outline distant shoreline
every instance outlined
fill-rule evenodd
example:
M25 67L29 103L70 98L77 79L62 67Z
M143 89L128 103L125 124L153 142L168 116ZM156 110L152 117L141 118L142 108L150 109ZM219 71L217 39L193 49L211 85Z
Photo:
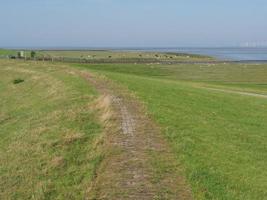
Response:
M4 48L2 49L15 50L17 51L21 50L30 51L28 50L41 51L60 51L64 52L71 51L75 52L82 51L100 51L129 52L135 52L170 53L179 53L184 54L204 56L211 57L219 61L245 62L267 63L267 47L39 47L34 47L32 48L28 47L26 48Z
M160 50L164 50L168 49L171 50L194 49L267 49L267 45L266 47L236 47L232 46L218 47L204 47L206 46L200 47L77 47L70 47L72 46L67 47L61 46L56 47L52 47L46 46L48 47L43 46L35 47L30 47L23 46L19 47L8 47L2 46L4 47L0 47L0 49L19 50L45 50L50 51L48 50L63 51L94 51L92 50L101 51L127 51L144 51L148 50L149 51Z

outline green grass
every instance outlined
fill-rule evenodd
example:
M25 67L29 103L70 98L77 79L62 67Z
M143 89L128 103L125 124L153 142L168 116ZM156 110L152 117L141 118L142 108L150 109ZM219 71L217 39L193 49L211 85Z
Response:
M19 51L23 51L25 56L29 58L30 56L30 51L28 50L22 50L16 49L18 50L8 49L0 49L0 58L7 58L7 56L17 56Z
M106 76L135 94L145 105L150 116L159 124L177 159L185 171L188 182L192 188L195 199L208 199L229 200L233 199L252 200L259 200L266 199L267 193L267 173L265 169L267 165L267 99L206 89L203 87L220 88L226 90L244 91L254 93L267 94L267 65L243 64L181 64L177 65L141 64L115 64L88 65L14 61L0 60L0 199L83 199L97 168L103 157L102 153L95 146L96 142L101 136L102 129L97 119L97 113L93 105L97 95L96 91L84 80L72 70L86 69ZM155 165L155 181L166 169L166 164L159 160ZM14 80L25 80L18 84L14 84Z
M199 86L215 87L267 94L267 65L228 65L220 64L216 65L173 65L167 66L155 65L151 66L145 65L74 65L80 67L87 68L95 72L106 76L135 93L146 106L150 115L162 128L162 132L168 140L177 158L182 164L186 172L187 179L192 188L195 199L224 199L261 200L267 198L267 173L266 169L267 163L267 111L267 99L207 90Z
M13 50L0 49L0 56L4 56L13 55L17 55L17 52Z
M176 80L183 81L189 83L196 83L202 85L207 85L215 87L224 88L234 89L244 91L259 93L267 93L267 79L266 81L267 73L267 65L247 64L190 64L168 65L160 65L146 64L148 65L140 64L136 65L130 64L94 64L88 65L91 69L98 70L106 72L117 72L123 74L128 74L140 76L159 78L163 79L172 80ZM81 67L85 66L82 64L76 64L75 66Z
M43 63L10 61L0 60L0 164L0 199L84 199L85 193L94 177L96 169L102 158L101 152L96 151L95 141L101 136L101 127L97 120L96 111L91 106L97 95L95 90L84 80L77 75L71 73L70 69L61 65L54 65ZM25 80L19 84L12 83L16 79Z
M34 50L36 54L35 55L35 60L48 60L69 62L78 63L76 62L85 63L83 62L92 63L134 63L132 64L139 63L160 63L165 62L163 63L178 62L201 62L214 61L214 58L207 56L198 55L182 53L167 53L156 52L134 51L122 51L100 50ZM15 50L4 49L0 49L0 58L5 58L8 56L17 56L17 53L22 50L17 49ZM29 59L31 56L31 50L23 50L25 56Z

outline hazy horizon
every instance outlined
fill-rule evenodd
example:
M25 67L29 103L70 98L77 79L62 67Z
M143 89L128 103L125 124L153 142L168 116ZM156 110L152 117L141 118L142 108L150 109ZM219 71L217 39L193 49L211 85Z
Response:
M254 47L250 46L249 47L241 46L175 46L172 47L164 46L159 47L155 46L147 46L149 47L139 46L134 47L132 46L126 46L122 47L114 46L103 46L93 47L87 46L89 47L83 46L16 46L0 46L0 49L21 50L116 50L144 50L167 50L165 49L172 50L176 50L181 49L179 50L188 49L267 49L267 46Z

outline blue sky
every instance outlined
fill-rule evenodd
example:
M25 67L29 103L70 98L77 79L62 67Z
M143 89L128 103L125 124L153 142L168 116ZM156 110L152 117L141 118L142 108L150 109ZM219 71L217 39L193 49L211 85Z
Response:
M0 0L0 47L130 47L147 47L212 46L234 46L246 43L266 43L267 39L267 0Z

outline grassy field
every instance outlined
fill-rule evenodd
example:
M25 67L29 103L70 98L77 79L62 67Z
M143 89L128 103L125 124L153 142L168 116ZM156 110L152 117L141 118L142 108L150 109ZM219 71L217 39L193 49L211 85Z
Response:
M122 74L129 75L133 75L151 78L157 78L167 80L171 80L175 81L184 82L197 85L205 85L216 88L226 88L241 91L247 91L266 94L267 92L267 64L234 64L228 63L226 64L185 64L171 65L139 64L141 65L125 64L115 65L111 64L95 65L88 65L91 69L100 70L104 72L116 72ZM83 65L74 65L77 66L85 66Z
M0 49L0 56L7 57L5 56L12 55L16 55L17 53L17 52L12 50Z
M172 65L150 64L69 64L42 62L0 60L0 175L0 199L84 199L87 190L103 157L102 152L95 147L96 141L100 139L103 133L101 124L98 119L98 113L94 106L98 95L94 88L78 75L77 70L87 70L107 77L136 96L145 106L149 115L161 128L163 134L175 155L177 162L181 163L193 192L195 199L242 200L259 200L266 199L267 193L267 173L265 169L267 164L267 100L264 95L267 95L267 65L249 64L182 64ZM158 166L157 172L165 171Z
M0 164L0 199L83 199L93 177L97 166L102 158L102 153L96 151L95 141L101 137L101 126L98 122L96 114L96 110L92 107L97 96L96 91L86 82L64 65L53 65L45 63L41 63L0 60Z
M82 67L106 76L134 93L146 106L151 117L160 125L165 136L168 140L179 161L183 163L189 181L193 190L195 199L243 199L251 200L257 199L261 200L267 198L267 173L265 169L267 164L267 111L267 100L263 98L211 90L206 88L221 88L232 91L244 91L254 93L259 93L267 95L267 65L238 64L194 65L82 65L75 65L75 67Z
M180 53L167 53L153 52L131 51L122 51L100 50L89 50L85 51L77 50L76 51L72 50L35 50L36 56L35 54L35 59L43 60L43 59L56 61L77 62L103 63L146 63L169 62L193 62L210 61L214 61L214 59L207 56L186 54ZM0 57L6 57L11 55L15 57L20 50L10 50L0 49ZM30 50L23 50L25 54L28 59L30 58Z
M122 59L126 60L143 59L153 60L154 59L160 61L195 61L212 60L212 58L206 56L196 55L183 54L175 53L170 53L150 52L128 51L117 51L101 50L95 51L97 50L94 50L90 51L39 51L40 54L50 56L56 57L75 58L81 58L90 60L105 59L114 60Z

